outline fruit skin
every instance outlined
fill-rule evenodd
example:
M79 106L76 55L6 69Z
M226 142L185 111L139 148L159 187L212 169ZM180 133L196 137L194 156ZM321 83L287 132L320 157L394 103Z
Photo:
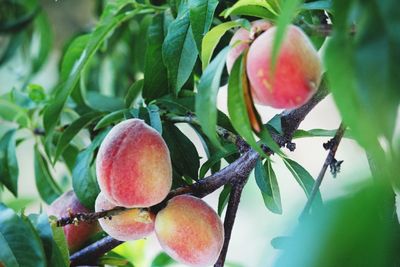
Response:
M63 228L70 252L78 250L90 237L99 231L98 223L93 223L79 222L79 224L77 225L72 224L64 226ZM68 217L70 212L73 213L89 213L90 211L81 204L78 199L73 190L66 192L58 198L48 207L47 212L49 216L52 215L58 218L64 217Z
M170 190L172 183L172 169L169 151L164 141L159 133L139 119L130 119L122 122L113 127L107 135L100 146L96 161L96 169L98 182L101 190L109 201L117 206L130 207L148 207L157 204L163 200Z
M155 215L148 211L135 208L135 209L124 211L116 215L111 217L111 219L107 218L103 218L98 220L102 229L110 236L116 239L121 241L125 241L141 239L151 234L154 230L154 225ZM111 209L116 207L112 203L107 200L103 193L100 193L96 199L95 206L95 211L98 212Z
M209 266L214 264L217 260L222 248L224 240L224 230L221 220L214 210L202 200L192 196L186 195L181 195L173 198L169 201L166 207L157 214L155 225L155 232L160 243L165 252L177 261L190 266Z
M240 29L236 31L231 40L229 44L232 47L228 53L226 63L228 72L229 74L236 60L245 49L249 48L249 44L251 43L251 39L250 32L244 28L240 28ZM254 33L258 33L266 31L273 26L269 21L263 20L256 20L251 23L252 26L250 30Z
M320 59L316 50L309 39L300 28L290 24L286 30L286 34L281 46L276 63L275 75L272 78L272 63L271 61L274 38L277 28L273 27L259 36L252 44L248 52L246 68L248 77L251 85L253 98L257 103L270 106L277 108L294 108L302 105L307 102L316 91L320 83L321 79L322 67Z

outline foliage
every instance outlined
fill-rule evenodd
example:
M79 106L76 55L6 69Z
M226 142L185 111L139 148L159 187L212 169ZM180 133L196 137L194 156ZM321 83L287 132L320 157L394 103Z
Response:
M91 210L99 190L94 171L94 161L98 147L110 128L117 123L128 118L140 118L161 133L171 153L174 187L190 185L205 177L208 172L216 173L224 162L231 163L239 154L238 148L217 131L220 127L239 135L254 149L264 156L256 165L255 177L267 209L278 214L283 213L278 173L274 173L274 159L280 158L308 197L314 185L314 179L305 168L284 153L271 137L271 132L279 132L281 113L265 125L260 121L257 111L253 108L260 129L256 130L249 116L249 105L246 98L245 56L241 56L236 62L228 79L225 67L226 56L230 48L229 39L238 27L249 28L250 22L259 18L269 19L279 27L273 53L277 55L288 24L293 23L303 28L317 48L324 46L323 61L326 67L327 83L344 123L350 128L345 135L360 143L379 171L376 178L399 189L400 183L398 178L400 157L399 137L395 132L400 100L400 49L400 10L396 0L336 0L301 1L297 0L226 0L152 1L130 0L98 1L99 18L96 24L89 30L73 37L62 52L57 84L51 88L44 88L32 82L48 60L54 40L47 14L38 1L6 0L0 5L0 38L7 40L0 48L0 72L17 57L26 64L27 72L21 77L22 83L10 88L0 88L4 93L0 98L0 191L7 190L22 202L17 207L18 211L26 205L18 189L19 165L24 164L15 156L18 145L27 140L33 140L35 184L42 201L49 204L65 190L66 186L54 174L54 165L64 165L68 171L67 186L71 185L82 203ZM355 222L349 226L357 230L355 238L368 242L363 235L374 228L375 234L370 237L378 242L367 248L368 254L385 254L383 245L393 232L398 240L398 229L379 221L372 225L359 224L359 211L374 208L367 214L360 213L365 220L377 220L375 202L364 203L363 195L331 204L321 217L310 223L300 225L277 266L329 266L326 261L334 262L351 257L344 253L327 253L334 248L330 245L321 247L316 245L325 242L338 242L333 235L343 228L334 223L326 224L334 219ZM0 266L68 266L65 241L59 229L50 226L45 214L17 214L10 205L0 204ZM180 123L186 123L198 134L208 158L201 165L198 150L180 127ZM228 86L228 116L219 111L216 105L218 91L223 84ZM292 138L327 136L333 136L335 131L323 129L296 130ZM103 259L103 264L131 266L122 256L114 252ZM223 213L232 187L226 184L219 197L218 214ZM366 266L390 266L399 261L396 257L376 258ZM173 261L164 254L158 254L151 266L167 266ZM298 251L313 250L316 246L322 257L310 259ZM272 157L267 157L260 145L267 146L276 154ZM373 192L373 199L380 202L384 195ZM362 251L353 251L357 254L353 266L361 266L357 260ZM321 196L318 191L315 204L322 204ZM105 75L110 77L106 86L102 83ZM316 224L318 233L310 232ZM301 245L304 240L308 241L306 248ZM319 233L325 233L327 240L323 239ZM349 245L344 250L349 251L353 248ZM331 38L326 38L327 31L331 34ZM308 240L313 235L319 236Z

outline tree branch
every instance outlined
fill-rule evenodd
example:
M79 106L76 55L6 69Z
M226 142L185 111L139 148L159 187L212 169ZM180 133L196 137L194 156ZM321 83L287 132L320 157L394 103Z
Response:
M325 149L329 150L329 152L324 163L316 180L312 189L311 193L303 210L300 216L300 220L304 219L308 215L314 199L319 189L328 167L329 165L331 168L332 175L336 175L337 169L337 164L339 167L342 161L337 161L335 158L336 151L345 132L346 128L343 123L341 123L334 137L323 145Z
M171 191L167 197L162 203L150 208L151 210L156 212L164 207L167 201L175 196L183 194L191 194L198 197L203 197L213 192L222 186L228 183L236 184L240 180L246 179L254 167L259 156L257 152L252 149L248 149L241 157L221 170L191 185L178 188ZM282 135L271 133L274 140L281 146L291 143L292 136L300 124L311 110L322 100L328 95L328 91L324 82L322 83L317 93L304 105L296 109L281 113L282 131ZM77 263L90 259L92 264L100 256L122 243L109 237L106 237L75 253L70 257L71 261L71 266L77 266Z

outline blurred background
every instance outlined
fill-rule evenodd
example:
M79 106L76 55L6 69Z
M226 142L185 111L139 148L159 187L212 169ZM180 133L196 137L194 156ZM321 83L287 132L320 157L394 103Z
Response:
M279 215L273 214L265 208L262 197L252 173L244 190L233 232L226 262L231 266L243 266L247 267L266 266L271 266L281 251L273 248L270 242L275 237L287 235L297 226L299 215L306 202L305 195L291 174L278 157L272 157L276 174L281 191L283 214ZM72 37L91 28L96 22L96 6L95 1L91 0L82 1L78 0L41 0L40 2L48 17L54 42L49 57L43 68L31 78L30 83L39 84L47 90L51 90L58 80L58 68L63 47L70 41ZM352 140L344 139L339 147L336 158L344 161L340 172L335 179L328 171L320 188L324 201L344 194L360 180L370 176L367 158L362 149ZM20 169L19 182L19 204L6 190L1 195L1 200L12 205L23 205L29 203L27 212L37 212L40 208L45 208L44 204L40 203L34 181L32 139L24 142L18 146L17 154ZM294 152L285 151L289 157L303 165L310 173L315 178L318 174L327 154L321 145L330 138L306 138L295 140L296 148ZM340 118L332 98L328 96L307 117L300 127L305 130L314 128L331 129L337 129L340 123ZM0 95L13 89L23 86L29 71L22 53L0 67ZM154 235L145 240L130 242L119 247L117 251L128 255L137 267L146 267L161 250ZM195 132L187 126L180 125L181 129L193 140L202 159L201 163L206 162L206 155ZM69 188L68 171L61 166L56 166L52 172L64 188ZM257 107L265 123L281 110L261 107ZM219 108L226 113L226 88L222 87L219 92L218 101ZM218 192L204 198L212 207L217 208ZM7 45L10 39L6 33L0 36L0 53ZM88 133L82 133L79 138L81 142L88 142ZM0 120L0 131L4 130L7 126L6 122ZM0 0L0 16L6 12L2 7Z

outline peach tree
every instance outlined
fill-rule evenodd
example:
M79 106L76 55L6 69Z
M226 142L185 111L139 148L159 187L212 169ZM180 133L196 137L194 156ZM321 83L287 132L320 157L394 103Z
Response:
M292 235L269 240L272 246L282 252L273 266L399 266L400 228L396 215L395 194L399 191L400 155L399 109L400 95L400 11L396 0L321 0L311 1L289 0L96 0L96 23L64 44L57 71L57 82L49 89L33 81L48 61L54 40L46 10L42 8L44 1L3 0L0 7L0 79L7 79L2 73L15 60L27 70L16 74L19 82L9 88L0 80L0 260L0 266L132 266L127 257L112 250L126 241L140 239L155 232L164 252L154 258L151 266L169 266L175 261L191 266L230 266L225 261L243 189L253 173L268 212L282 214L282 202L279 187L279 174L273 170L277 161L282 161L308 198ZM371 178L345 196L325 202L319 190L328 168L336 177L343 162L334 157L343 137L352 139L362 147L368 158ZM290 158L297 138L325 137L327 142L320 145L328 154L319 174L314 177L301 165ZM20 178L20 167L28 159L16 156L17 147L26 142L32 144L34 172L28 179L33 179L41 199L34 202L50 206L30 214L24 208L32 202L19 192L24 183ZM336 129L301 129L301 122L330 93L343 121ZM192 139L177 124L186 124L198 135L207 157L202 162ZM217 95L221 87L227 87L227 115L217 108ZM270 121L262 121L257 104L278 108ZM219 194L217 207L211 207L200 199L210 194ZM55 169L67 169L68 175L60 180ZM14 197L1 200L6 192ZM346 168L351 168L351 162L344 162ZM56 1L47 4L57 8Z

